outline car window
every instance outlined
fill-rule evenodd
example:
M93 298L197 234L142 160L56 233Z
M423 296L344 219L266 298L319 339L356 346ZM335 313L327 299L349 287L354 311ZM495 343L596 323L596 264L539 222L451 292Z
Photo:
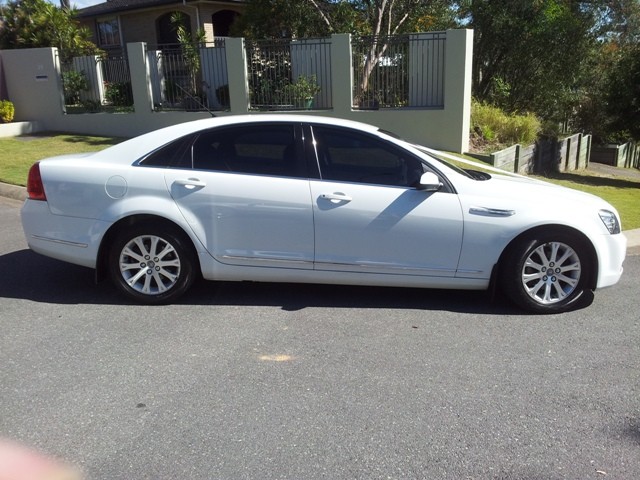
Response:
M178 168L191 168L191 145L193 141L193 135L188 135L161 147L152 152L141 160L139 164L143 166L155 167Z
M194 169L222 171L263 175L271 175L301 177L306 176L304 161L298 150L295 134L295 126L287 124L258 124L256 125L246 125L215 129L200 134L194 143L192 151Z
M417 186L421 176L425 171L423 164L409 153L370 135L359 132L322 126L313 126L313 135L322 179L328 180L409 187Z

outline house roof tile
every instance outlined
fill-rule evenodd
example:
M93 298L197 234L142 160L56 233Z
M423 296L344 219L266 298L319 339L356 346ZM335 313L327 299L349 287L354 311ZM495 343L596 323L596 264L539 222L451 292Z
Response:
M90 17L127 11L152 7L174 4L183 4L182 0L108 0L108 1L88 7L77 10L76 15L79 18ZM247 2L244 0L221 0L216 3L238 4ZM194 0L185 0L190 3L195 3Z

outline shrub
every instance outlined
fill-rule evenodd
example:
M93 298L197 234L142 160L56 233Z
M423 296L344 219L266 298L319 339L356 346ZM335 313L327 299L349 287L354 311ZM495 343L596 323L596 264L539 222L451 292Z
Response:
M96 100L90 99L86 99L81 102L82 107L84 108L86 112L91 113L96 113L101 111L102 110L102 106L100 102Z
M133 105L133 100L132 87L130 82L105 82L105 99L112 105L118 107L128 107Z
M514 143L519 143L525 145L534 143L542 129L541 122L535 115L530 113L523 115L515 115L510 117L505 127L504 134L505 138L509 139Z
M0 100L0 121L3 123L9 123L13 120L15 111L14 104L7 100Z
M79 72L71 70L62 74L65 103L67 105L78 105L80 102L80 96L81 92L88 90L89 86L88 81L84 72Z
M515 144L517 143L527 145L535 142L542 129L541 121L534 114L526 114L522 115L514 114L508 114L501 109L492 105L473 101L471 119L472 133L478 143L490 144L494 146Z

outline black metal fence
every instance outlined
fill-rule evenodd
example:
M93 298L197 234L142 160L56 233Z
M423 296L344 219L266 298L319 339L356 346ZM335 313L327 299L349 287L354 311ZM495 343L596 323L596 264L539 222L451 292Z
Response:
M128 112L133 111L133 99L130 74L128 61L124 52L113 52L100 56L87 56L74 58L70 61L61 63L62 81L64 94L65 106L67 113L80 113L104 111L111 112Z
M325 109L332 108L331 63L331 47L329 39L310 39L298 40L284 39L277 40L247 41L246 48L248 63L248 75L250 108L254 110L276 110Z
M390 36L359 37L352 40L353 107L361 109L394 108L444 108L444 88L446 32L435 32ZM331 38L250 41L245 42L250 110L332 109ZM188 45L163 45L147 48L147 60L151 76L154 109L159 110L229 110L230 104L225 38L216 38L212 43ZM67 112L106 111L132 111L133 103L128 62L124 52L113 52L107 56L75 58L63 66L63 82Z
M225 46L225 40L217 37L214 42L195 45L163 45L147 49L147 60L150 67L154 108L158 110L182 110L191 111L214 110L224 110L229 108L229 93Z
M358 37L352 41L352 55L354 78L353 92L354 108L373 109L384 107L405 107L444 108L444 72L446 32L438 32L406 35Z

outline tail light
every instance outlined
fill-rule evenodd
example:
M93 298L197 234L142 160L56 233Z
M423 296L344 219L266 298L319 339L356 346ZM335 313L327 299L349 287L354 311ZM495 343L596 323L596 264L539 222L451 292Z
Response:
M36 200L47 201L46 196L40 172L39 162L36 162L30 169L28 174L27 187L27 191L29 199Z

